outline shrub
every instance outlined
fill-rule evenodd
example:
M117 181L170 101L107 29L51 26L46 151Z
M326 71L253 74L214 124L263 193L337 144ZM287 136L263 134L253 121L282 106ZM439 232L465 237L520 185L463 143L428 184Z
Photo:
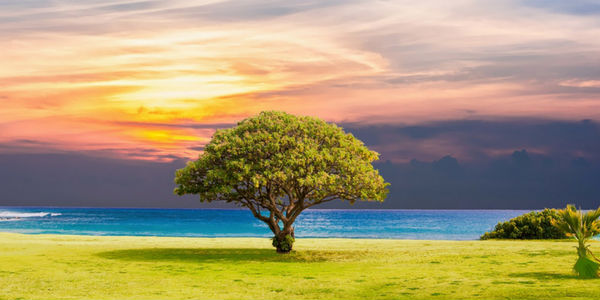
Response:
M572 205L567 205L566 208L557 212L557 220L553 221L553 225L560 229L568 235L575 238L578 243L577 251L578 255L578 259L573 268L576 273L582 278L596 278L600 277L598 273L600 266L600 261L594 256L589 248L588 241L594 236L600 234L600 207L595 210L585 212L578 210Z
M558 219L558 211L555 209L544 209L543 211L537 212L532 212L516 217L505 222L501 222L496 225L493 231L487 232L479 238L483 240L490 239L562 239L567 238L567 234L552 224Z
M290 252L295 241L295 238L288 234L283 237L284 238L279 238L276 236L272 238L272 245L280 251L278 252L286 253Z

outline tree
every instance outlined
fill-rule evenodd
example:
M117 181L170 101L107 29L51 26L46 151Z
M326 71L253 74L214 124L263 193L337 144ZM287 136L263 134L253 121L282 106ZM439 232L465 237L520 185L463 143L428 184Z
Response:
M243 120L234 128L217 130L198 160L189 162L185 168L176 171L174 194L198 194L201 202L224 201L248 208L256 218L266 223L274 234L273 245L279 253L286 253L292 250L294 239L294 222L303 210L319 204L339 199L353 203L357 201L383 201L388 193L388 185L371 163L378 158L378 154L364 146L362 142L335 125L313 117L296 116L282 112L263 112L256 116Z
M591 252L587 243L593 236L600 233L600 207L594 211L589 211L585 214L580 209L579 211L572 205L568 205L565 209L558 211L558 219L554 221L554 225L576 239L578 243L577 251L578 255L578 259L574 266L574 270L581 278L594 278L598 277L599 263L598 259Z

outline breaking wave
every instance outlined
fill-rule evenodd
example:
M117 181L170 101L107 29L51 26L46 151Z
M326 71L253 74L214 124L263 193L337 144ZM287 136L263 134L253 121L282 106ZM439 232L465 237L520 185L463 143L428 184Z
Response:
M26 212L20 212L4 211L0 211L0 218L26 218L39 217L58 216L63 215L60 213L40 212L31 212L33 213Z

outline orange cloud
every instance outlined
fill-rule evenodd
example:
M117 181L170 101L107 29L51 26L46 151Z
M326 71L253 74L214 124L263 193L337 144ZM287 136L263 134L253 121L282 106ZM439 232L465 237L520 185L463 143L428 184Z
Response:
M474 0L447 2L428 0L407 6L400 2L379 2L301 3L294 1L244 2L244 9L233 9L228 2L212 1L129 2L122 0L54 5L16 4L13 10L0 12L0 17L11 21L0 21L0 41L3 45L0 73L0 143L18 140L41 141L56 149L90 151L114 149L115 155L148 159L196 156L214 130L184 127L188 124L232 123L261 111L273 109L319 116L331 121L347 121L367 123L415 123L451 119L524 117L570 119L600 119L598 59L600 28L593 17L515 3L482 4Z

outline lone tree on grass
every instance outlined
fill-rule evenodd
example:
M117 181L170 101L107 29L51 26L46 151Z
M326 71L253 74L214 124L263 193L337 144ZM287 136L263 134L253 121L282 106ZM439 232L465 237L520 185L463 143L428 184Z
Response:
M279 253L291 252L294 239L294 222L303 210L316 205L338 199L353 203L357 201L383 201L388 193L388 185L371 163L378 158L378 154L366 148L362 142L333 124L329 124L317 118L296 116L280 112L263 112L256 116L243 120L234 128L218 130L197 161L189 162L185 168L177 170L175 181L177 185L174 191L177 195L198 194L201 202L222 201L231 202L249 209L256 218L266 223L274 234L273 245Z
M565 209L558 211L558 219L553 222L555 226L564 231L567 235L575 238L578 242L577 251L578 255L578 259L574 266L575 271L581 278L597 278L600 262L591 252L587 243L593 236L600 233L600 209L589 211L584 214L580 209L579 211L572 205L568 205Z

